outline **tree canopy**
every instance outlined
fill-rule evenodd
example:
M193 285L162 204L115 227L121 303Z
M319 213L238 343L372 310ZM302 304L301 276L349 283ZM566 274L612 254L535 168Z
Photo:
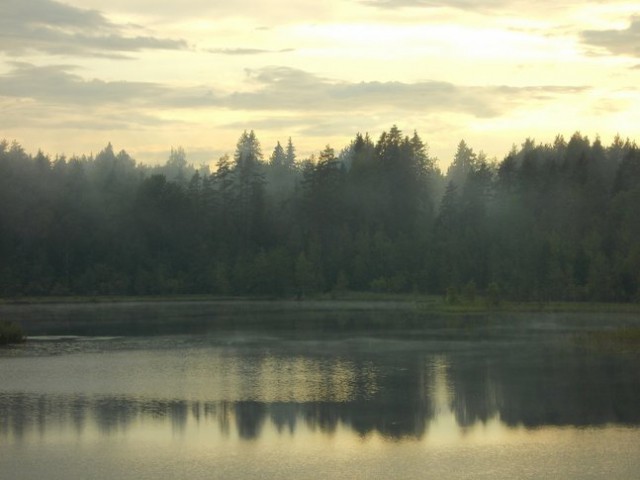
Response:
M392 292L498 292L510 299L531 300L640 301L640 150L634 142L616 137L609 147L576 133L567 141L559 135L552 144L540 144L529 138L498 162L476 152L462 139L445 175L416 131L407 136L394 125L374 142L367 134L359 134L339 153L328 145L313 159L299 159L291 138L277 143L266 160L255 132L242 132L233 155L220 157L213 171L192 166L183 148L172 149L165 166L151 167L136 163L125 151L116 152L111 143L95 156L51 158L42 152L30 156L18 143L0 142L0 295L138 294L204 294L294 296L344 289Z

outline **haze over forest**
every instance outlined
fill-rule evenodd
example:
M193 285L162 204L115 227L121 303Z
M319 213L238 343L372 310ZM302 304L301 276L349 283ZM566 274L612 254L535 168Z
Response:
M213 171L190 164L183 148L174 149L164 166L139 165L125 150L118 152L109 144L95 156L70 157L27 154L18 143L0 142L0 294L5 296L87 294L193 294L303 296L332 291L418 292L441 294L456 291L469 295L494 290L505 298L521 300L566 300L639 301L640 295L640 228L640 151L635 142L618 137L608 146L577 133L567 140L558 135L552 144L540 144L528 139L498 162L489 160L462 140L447 171L442 173L417 132L406 134L394 126L375 139L359 134L339 152L328 146L313 159L298 158L292 139L264 152L254 131L241 133L234 155L220 157Z

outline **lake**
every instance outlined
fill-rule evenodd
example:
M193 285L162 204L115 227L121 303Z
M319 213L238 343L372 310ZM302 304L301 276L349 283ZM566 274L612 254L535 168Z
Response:
M60 305L0 305L0 318L19 320L31 336L28 343L0 349L0 477L10 479L386 479L512 479L516 478L609 479L638 479L640 470L640 354L621 347L590 342L589 332L640 325L638 314L513 314L442 316L419 313L411 303L317 302L168 302Z

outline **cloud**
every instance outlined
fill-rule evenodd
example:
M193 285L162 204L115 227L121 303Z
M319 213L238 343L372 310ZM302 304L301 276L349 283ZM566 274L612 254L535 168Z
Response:
M3 7L5 20L11 20L41 25L47 25L63 27L106 28L112 28L114 25L109 22L101 13L96 10L81 9L51 0L3 0L4 5Z
M615 55L627 55L640 57L640 16L635 16L631 18L629 27L622 30L586 30L581 33L581 38L583 42L589 45L605 49Z
M141 109L124 105L115 107L107 105L81 105L53 104L25 99L13 99L0 96L0 109L4 112L0 119L0 130L8 131L21 131L26 127L47 134L56 131L90 132L119 130L128 132L146 130L153 131L170 124L174 129L183 123L172 119L165 119L153 112L148 113Z
M218 49L207 49L206 52L214 54L231 55L255 55L275 53L286 53L295 51L295 49L291 48L280 49L276 50L263 49L251 48L220 48Z
M397 10L407 8L445 8L478 12L489 12L499 10L508 10L521 12L523 8L530 10L532 6L531 2L527 0L353 0L358 3L366 6L386 10ZM574 4L580 5L579 0L564 0L560 2L552 0L538 0L534 10L540 10L541 5L545 4L550 8L555 9L564 5Z
M317 115L310 115L303 117L297 115L292 116L271 116L251 118L250 120L235 121L218 125L226 129L231 129L235 131L239 130L260 129L279 129L294 130L304 125L311 123L315 123L322 117Z
M152 82L103 81L98 79L86 80L76 73L76 67L68 65L36 66L15 61L11 72L0 76L0 96L32 100L57 105L91 106L108 105L161 109L172 108L225 108L231 110L320 113L365 112L417 112L421 113L448 112L462 113L481 118L496 117L521 105L552 100L558 96L583 92L587 87L575 86L543 86L521 87L499 86L467 86L437 81L425 81L413 83L393 82L348 82L329 79L300 70L284 67L269 67L247 71L248 90L228 93L204 86L178 87Z
M431 113L435 111L460 112L479 117L495 117L520 104L551 99L559 95L580 93L587 88L580 86L545 86L523 87L493 86L464 86L438 81L425 81L413 83L393 82L363 82L355 83L332 80L287 67L267 67L256 70L247 70L248 79L258 88L247 92L235 92L222 99L223 104L230 108L252 110L329 111L365 111L382 110L407 111Z
M76 67L69 65L36 66L21 62L12 62L13 69L10 73L0 76L0 92L5 96L24 98L57 103L72 104L89 104L120 103L143 99L150 99L156 96L161 96L165 93L163 88L153 83L139 82L107 82L99 80L86 81L74 73Z
M509 14L521 18L542 16L547 19L572 8L584 6L585 1L575 0L538 0L534 2L527 0L351 0L361 5L386 12L397 11L405 9L446 9L485 14Z
M110 105L147 107L156 108L208 106L217 103L214 93L209 89L202 87L176 88L153 82L104 81L96 79L87 80L74 73L77 68L71 65L36 66L21 62L12 62L13 71L0 76L0 96L19 98L27 98L32 100L57 104L84 106Z
M480 1L468 0L360 0L359 3L369 6L385 9L394 9L410 7L429 7L433 8L440 7L445 7L459 9L468 9L473 10L500 7L511 2L508 0L484 0Z
M2 11L0 18L0 49L9 55L16 56L35 51L58 55L124 57L123 52L132 52L148 49L187 49L186 41L143 35L130 34L132 26L112 23L99 11L79 8L63 4L54 0L3 0Z

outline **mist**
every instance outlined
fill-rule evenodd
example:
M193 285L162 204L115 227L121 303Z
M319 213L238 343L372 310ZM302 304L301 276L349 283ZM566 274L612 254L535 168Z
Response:
M607 146L576 133L567 141L559 135L552 144L539 144L529 138L497 162L461 141L447 172L442 172L418 133L406 135L394 126L375 140L361 133L339 151L329 146L312 158L298 158L293 140L287 139L265 154L254 131L241 134L234 155L221 157L213 168L191 165L183 148L173 149L164 166L139 164L124 151L116 152L110 144L97 155L68 158L26 153L18 143L0 142L0 296L23 296L208 294L300 298L328 292L365 291L392 293L414 292L445 295L453 301L487 293L514 300L633 301L640 300L640 221L640 152L635 142L617 137Z

